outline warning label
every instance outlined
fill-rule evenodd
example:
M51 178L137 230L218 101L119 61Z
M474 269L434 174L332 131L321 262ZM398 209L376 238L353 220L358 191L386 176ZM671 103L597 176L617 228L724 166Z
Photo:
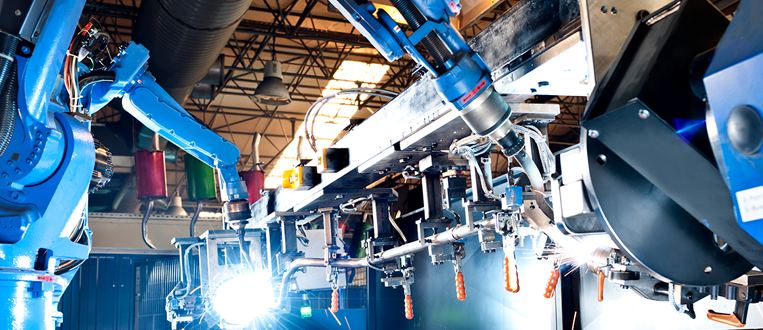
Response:
M460 101L462 105L465 105L475 96L487 85L487 81L484 79L482 79L473 90L472 90L464 96L462 97Z
M753 221L763 219L763 186L757 187L737 192L736 195L737 203L740 211L740 215L743 222Z
M51 276L41 275L37 275L37 280L42 281L51 282L55 282L55 278Z

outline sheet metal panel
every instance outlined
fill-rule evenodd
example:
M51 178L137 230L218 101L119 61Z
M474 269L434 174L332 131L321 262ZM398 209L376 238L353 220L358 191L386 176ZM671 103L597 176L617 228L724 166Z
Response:
M164 296L179 279L177 255L136 255L114 254L91 254L90 258L82 265L64 294L58 306L64 317L61 330L98 330L109 329L122 330L145 329L169 329L170 325L164 315ZM142 265L145 270L150 270L156 261L170 258L175 262L174 268L169 265L153 274L155 281L173 282L169 289L155 290L148 292L155 295L156 300L145 313L156 315L154 325L136 323L141 300L136 273ZM143 279L152 279L147 274Z
M336 143L335 148L350 148L350 166L337 173L326 173L322 175L322 183L309 191L294 191L277 189L253 205L253 217L259 219L274 211L288 211L298 202L310 196L311 192L329 188L362 188L381 178L380 172L358 173L358 167L370 160L377 161L374 157L419 131L444 116L450 111L438 95L430 79L420 79ZM507 73L512 63L529 59L522 56L533 53L532 48L555 34L564 33L563 27L578 24L579 12L578 0L525 0L513 7L469 42L470 46L481 54L488 66L498 75ZM468 129L447 138L459 138L469 134ZM461 118L454 118L453 124L460 122ZM365 169L373 168L366 163Z

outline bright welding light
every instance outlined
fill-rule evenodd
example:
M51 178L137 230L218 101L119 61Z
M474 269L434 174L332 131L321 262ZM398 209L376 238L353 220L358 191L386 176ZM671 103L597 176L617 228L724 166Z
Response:
M265 314L274 304L274 297L270 279L267 275L262 272L255 272L257 273L238 274L221 284L215 292L212 298L212 306L218 314L226 323L234 325L247 325L256 318Z
M567 244L563 245L563 255L564 263L572 264L574 266L578 266L584 264L590 260L594 252L601 247L609 245L609 238L603 235L599 236L592 236L581 239L572 239L568 240Z

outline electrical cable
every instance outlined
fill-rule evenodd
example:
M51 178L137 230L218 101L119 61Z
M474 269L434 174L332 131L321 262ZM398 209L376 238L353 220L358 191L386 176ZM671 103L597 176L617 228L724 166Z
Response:
M296 225L297 230L298 229L296 234L297 238L303 246L308 247L309 247L310 243L310 241L308 237L307 236L306 230L304 229L304 225Z
M445 208L443 209L453 214L454 217L457 224L457 225L461 225L461 220L460 215L451 209L449 208Z
M352 213L356 212L361 209L365 206L368 200L368 198L364 197L363 198L351 199L346 203L342 204L339 206L340 210L344 213ZM360 203L360 205L356 204Z
M373 266L371 262L370 261L369 256L366 256L367 266L372 269L383 272L384 270L380 268Z
M190 252L194 248L205 244L205 242L199 242L191 244L187 247L183 256L183 268L185 276L186 288L183 295L176 299L183 299L187 297L190 293L190 289L192 281L190 271L190 265L188 261ZM170 293L174 296L174 290Z
M391 224L396 230L398 232L405 243L408 243L408 241L406 237L400 228L397 224L395 220L392 216L390 212L388 212L388 216Z
M678 305L675 299L674 292L674 284L672 283L668 283L669 288L668 289L668 297L670 302L674 308L678 313L685 314L693 319L697 316L694 313L693 308L690 307L692 306L687 307L687 305Z
M550 179L550 175L555 171L555 158L541 132L535 127L531 125L524 126L515 124L513 127L517 134L522 134L532 139L538 147L541 163L544 173L544 180Z
M142 237L145 243L149 248L153 249L157 249L153 242L149 239L148 234L148 221L150 217L150 213L152 212L154 202L155 201L151 200L148 203L147 208L144 215L141 226L142 232Z
M500 200L500 197L496 195L488 188L484 173L482 172L476 159L475 148L484 153L485 150L490 148L484 146L479 140L485 138L474 135L472 135L463 139L453 142L449 148L450 153L457 156L463 156L468 160L471 167L478 175L481 186L485 192L485 196L491 199ZM492 145L492 142L488 143Z
M319 98L319 99L310 106L305 114L304 124L305 122L305 136L308 140L308 143L314 152L317 152L317 148L315 143L316 139L314 135L311 131L314 133L314 129L315 121L323 106L329 101L334 98L341 95L355 94L359 94L391 99L397 96L397 92L381 89L361 87L362 88L355 88L342 90L334 94ZM310 122L310 115L317 105L319 105L314 115L310 126L310 130L308 130L308 122Z
M198 199L197 204L196 211L193 216L191 220L190 227L190 237L195 237L195 227L203 206L203 201Z
M409 179L421 179L421 177L419 176L408 174L408 170L415 171L415 168L411 165L407 165L402 172L402 174L403 178L407 181Z
M80 259L78 260L70 260L62 261L59 266L55 268L54 273L56 275L62 275L76 269L84 263L88 259ZM78 240L75 242L80 244L87 245L90 249L92 246L92 241L89 235L83 230L84 234L80 234ZM84 239L86 242L81 241Z
M108 82L110 83L115 81L116 74L112 71L94 71L83 75L79 77L78 81L80 93L81 93L88 87L94 84L104 82Z

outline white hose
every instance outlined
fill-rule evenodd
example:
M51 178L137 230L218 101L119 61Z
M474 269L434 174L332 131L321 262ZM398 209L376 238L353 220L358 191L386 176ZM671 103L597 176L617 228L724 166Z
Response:
M555 158L541 132L535 127L530 125L526 126L518 125L515 124L513 127L517 134L522 134L527 138L533 139L538 147L540 154L540 158L544 173L544 179L549 179L551 174L555 171L556 164L555 163Z
M206 244L203 242L196 242L198 243L191 244L186 250L184 254L182 262L183 262L183 267L185 276L186 286L185 292L182 296L177 298L178 300L186 298L189 294L192 280L191 281L190 266L188 262L189 252L195 247ZM172 293L174 296L174 289Z

